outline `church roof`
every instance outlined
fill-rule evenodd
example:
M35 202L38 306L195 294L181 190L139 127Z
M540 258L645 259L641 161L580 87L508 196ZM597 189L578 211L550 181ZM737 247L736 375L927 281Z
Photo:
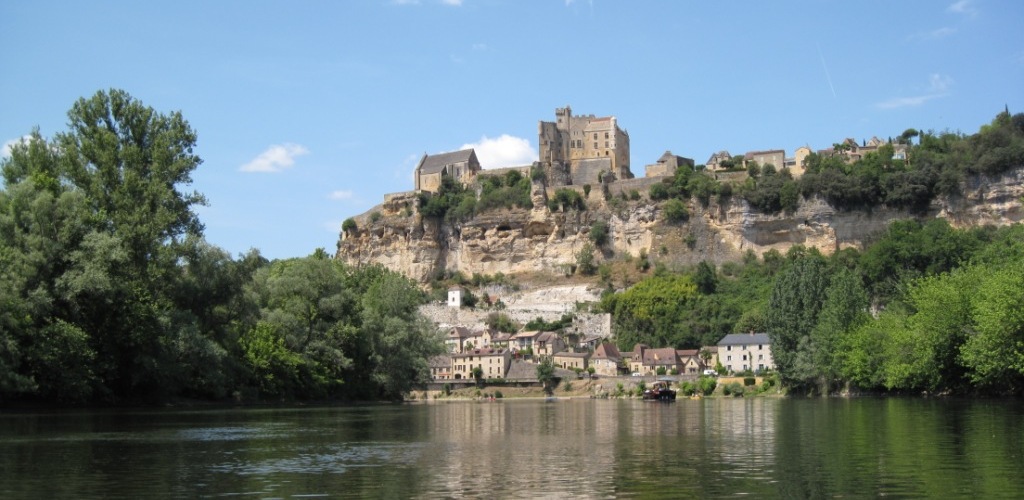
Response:
M467 149L458 151L438 154L434 155L426 155L422 158L418 168L419 173L424 174L428 174L441 172L446 166L458 163L465 163L476 159L474 149Z

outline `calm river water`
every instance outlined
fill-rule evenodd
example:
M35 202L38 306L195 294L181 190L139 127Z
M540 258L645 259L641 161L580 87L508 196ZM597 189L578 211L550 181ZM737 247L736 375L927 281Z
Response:
M185 498L233 496L259 498L338 497L377 498L706 498L710 497L799 498L845 497L1018 498L1024 493L1024 406L1021 402L900 399L850 399L797 400L753 398L651 403L629 400L594 400L451 402L316 408L125 412L0 413L0 498Z

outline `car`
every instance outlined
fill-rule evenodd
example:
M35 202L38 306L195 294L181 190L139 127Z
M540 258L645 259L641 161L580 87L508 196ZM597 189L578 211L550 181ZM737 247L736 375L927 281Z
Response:
M633 372L632 375L634 377L639 377L643 376L643 374L639 372Z
M715 370L709 369L707 369L703 371L703 375L706 376L717 376L717 372Z

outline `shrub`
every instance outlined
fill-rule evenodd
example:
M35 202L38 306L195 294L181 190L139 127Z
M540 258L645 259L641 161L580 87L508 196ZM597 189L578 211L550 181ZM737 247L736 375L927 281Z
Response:
M588 276L593 275L597 269L594 263L594 255L593 257L594 248L592 244L586 242L577 255L576 269L581 275Z
M589 235L591 241L600 248L608 242L609 234L608 224L602 220L597 220L592 224Z
M630 191L629 195L629 199L635 201L639 200L640 198L640 193L635 189L634 189Z
M715 377L705 376L701 376L697 382L697 387L703 395L709 395L713 393L717 385L717 380Z
M752 386L756 385L756 378L752 377L745 377L743 380L743 385L746 386Z
M592 188L590 184L584 184L583 188L584 194L584 196L588 198Z
M494 398L497 399L502 399L503 397L503 393L499 390L495 390L494 394Z
M649 197L653 200L658 201L666 199L669 197L668 188L664 183L658 183L651 186L649 190Z
M656 374L660 376L666 375L667 371L665 367L663 366L659 366L656 370Z
M670 199L663 204L663 211L666 221L670 223L676 223L685 222L689 217L689 213L685 204L681 201L677 199Z
M349 232L357 230L357 224L353 218L348 218L343 221L342 227L342 231Z

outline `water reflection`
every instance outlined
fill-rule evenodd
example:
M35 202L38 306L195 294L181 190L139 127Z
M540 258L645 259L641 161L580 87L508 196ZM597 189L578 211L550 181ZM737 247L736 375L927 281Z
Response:
M1018 471L1024 454L1024 413L1019 402L880 399L846 400L738 399L681 400L671 404L610 400L446 402L332 408L167 412L0 415L0 497L136 498L149 496L190 498L212 496L399 498L482 497L678 498L746 495L798 498L843 496L1010 497L1024 489L1024 481Z

